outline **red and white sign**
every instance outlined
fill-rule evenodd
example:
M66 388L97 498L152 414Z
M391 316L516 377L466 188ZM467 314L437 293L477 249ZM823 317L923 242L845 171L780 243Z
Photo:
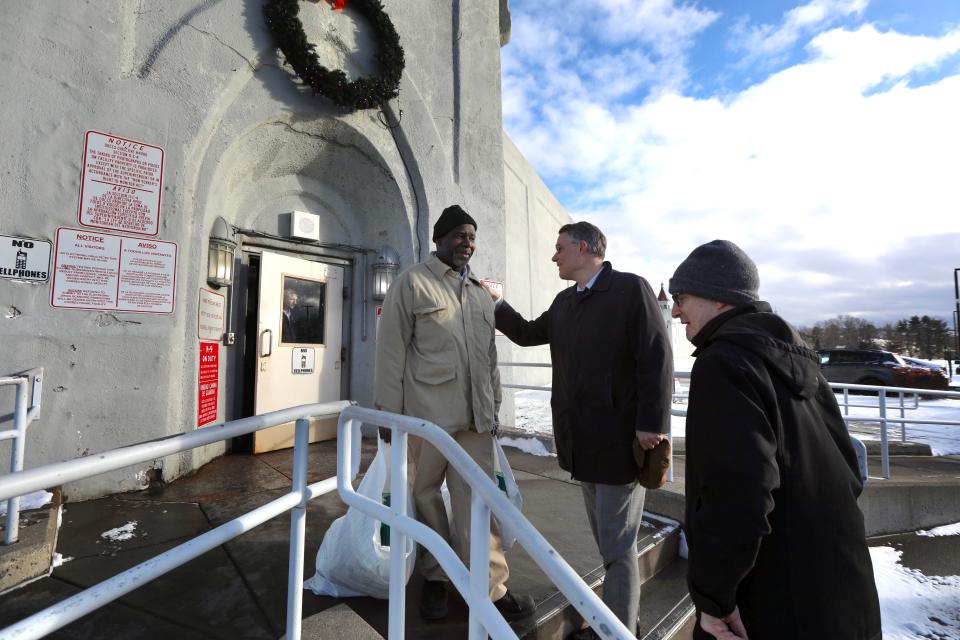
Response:
M210 340L219 342L223 336L225 320L225 296L201 287L199 295L198 318L198 337L202 340Z
M172 313L174 306L177 248L176 243L92 231L58 228L51 294L51 306L91 310L108 310L128 312Z
M199 359L198 394L198 415L197 426L201 427L217 420L218 406L219 362L219 342L200 342Z
M164 150L160 147L94 131L87 131L85 139L78 220L81 225L150 235L158 235Z

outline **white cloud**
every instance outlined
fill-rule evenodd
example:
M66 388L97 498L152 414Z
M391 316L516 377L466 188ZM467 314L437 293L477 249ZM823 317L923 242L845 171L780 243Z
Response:
M766 24L753 26L741 21L736 31L735 47L746 51L750 59L758 59L781 53L794 46L802 36L816 29L833 23L837 20L855 14L861 14L868 6L870 0L812 0L807 4L798 6L786 12L779 25Z
M866 26L854 31L838 29L818 35L809 46L811 60L784 70L728 99L687 97L675 91L659 94L636 106L611 106L582 91L551 103L540 119L510 124L510 132L530 161L551 181L577 182L579 197L566 203L573 216L590 218L609 234L611 256L619 267L645 274L655 283L667 279L678 262L697 244L720 237L736 241L761 264L762 293L794 322L806 323L841 313L903 316L901 305L914 304L914 312L948 317L953 298L950 283L960 224L956 193L960 123L955 110L960 101L960 75L951 75L924 86L910 86L909 74L933 68L960 51L960 29L940 37L907 36ZM942 294L943 309L915 306ZM894 285L905 280L915 283L907 292ZM924 247L924 253L912 255L911 245Z

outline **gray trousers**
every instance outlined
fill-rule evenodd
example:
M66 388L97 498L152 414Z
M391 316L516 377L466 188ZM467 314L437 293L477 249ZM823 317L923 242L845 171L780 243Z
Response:
M642 516L645 493L645 489L636 482L625 485L616 485L582 482L581 486L590 525L606 571L602 592L602 600L632 633L636 633L638 611L641 586L636 543Z

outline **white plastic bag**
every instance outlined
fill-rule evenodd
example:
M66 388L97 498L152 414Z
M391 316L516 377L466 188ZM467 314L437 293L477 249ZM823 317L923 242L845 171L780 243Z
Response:
M316 594L337 597L369 596L387 600L389 592L390 547L381 545L381 522L351 506L345 515L333 522L324 537L316 557L316 574L304 583L304 588L309 589ZM390 445L378 439L378 451L357 490L358 494L381 502L385 488L389 492L390 460ZM405 543L406 563L405 583L410 579L414 566L415 543L409 536ZM412 502L408 493L407 514L413 516Z
M522 512L523 499L511 468L502 447L497 439L493 437L494 479L498 486L516 508ZM511 528L497 519L497 523L500 531L502 547L505 551L511 549L516 541L516 536Z

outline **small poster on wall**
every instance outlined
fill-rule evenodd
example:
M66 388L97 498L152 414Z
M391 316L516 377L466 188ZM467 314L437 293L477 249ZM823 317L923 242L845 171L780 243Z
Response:
M161 147L94 131L88 131L85 138L78 222L85 226L151 235L158 235L164 151Z
M200 427L216 421L218 409L219 357L219 344L215 342L200 342L198 389L198 413L197 426Z
M170 242L91 231L60 228L57 232L51 299L51 306L78 309L154 313L169 313L173 312L176 277L177 245Z
M198 336L200 340L220 341L223 335L225 323L225 296L201 287L199 296L198 317Z

